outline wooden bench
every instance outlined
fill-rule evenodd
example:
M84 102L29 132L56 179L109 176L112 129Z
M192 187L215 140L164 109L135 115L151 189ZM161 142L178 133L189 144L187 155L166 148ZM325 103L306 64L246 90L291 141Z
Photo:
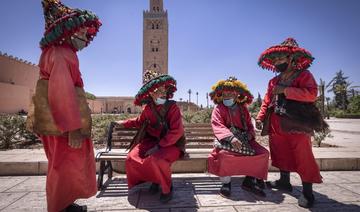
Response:
M177 172L203 172L207 170L206 163L207 156L212 151L214 137L211 126L210 124L184 124L186 140L186 153L184 157L173 164L172 169L177 169ZM109 133L107 139L107 146L105 150L98 151L95 158L100 164L97 185L99 190L103 190L103 182L104 174L106 173L109 181L112 178L114 169L114 164L123 164L121 165L116 165L122 167L119 172L123 172L125 168L124 167L125 160L127 155L126 148L134 136L138 129L130 128L120 128L109 125Z

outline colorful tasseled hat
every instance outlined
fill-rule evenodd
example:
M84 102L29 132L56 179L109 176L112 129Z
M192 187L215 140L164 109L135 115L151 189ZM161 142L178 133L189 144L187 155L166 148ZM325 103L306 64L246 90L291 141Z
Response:
M101 23L97 16L90 11L77 9L72 9L66 6L59 1L61 0L42 0L42 4L44 13L45 23L45 32L43 37L40 42L41 49L44 49L50 46L55 45L60 45L68 38L72 36L82 27L88 27L87 34L87 46L94 37L95 37L101 25Z
M238 92L238 98L234 101L241 104L251 104L253 99L253 96L248 89L246 85L238 80L234 77L230 77L226 80L222 80L218 81L215 85L212 86L212 90L209 95L215 104L220 104L223 100L223 99L222 95L224 91L234 91Z
M169 75L164 74L157 72L153 70L149 70L144 73L143 84L143 85L135 97L135 99L134 104L139 106L150 103L151 99L151 97L149 93L154 91L158 88L162 86L164 86L167 91L167 97L168 99L172 98L175 91L177 90L176 85L176 80L172 77Z
M310 66L314 59L311 54L310 52L303 48L300 48L295 39L291 38L287 38L286 40L279 45L276 45L269 48L262 53L259 59L258 64L262 68L274 71L277 71L272 61L276 58L282 57L287 55L291 55L293 58L293 67L297 70L302 70L306 69Z

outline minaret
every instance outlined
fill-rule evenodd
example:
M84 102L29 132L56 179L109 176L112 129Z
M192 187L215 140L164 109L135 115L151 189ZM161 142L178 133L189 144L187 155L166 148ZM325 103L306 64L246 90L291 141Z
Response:
M168 74L168 26L167 11L163 7L163 0L150 0L150 9L143 12L143 73L147 70L155 70L164 74Z

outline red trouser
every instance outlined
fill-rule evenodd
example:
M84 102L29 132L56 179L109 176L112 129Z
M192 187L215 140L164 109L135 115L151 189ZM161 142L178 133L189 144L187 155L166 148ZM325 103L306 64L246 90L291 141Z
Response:
M86 139L82 144L82 147L78 149L74 149L69 146L67 137L55 136L40 136L43 143L44 148L48 161L48 170L46 184L47 207L49 212L58 212L62 210L79 198L88 198L96 194L97 190L96 181L96 172L94 154L93 145L90 139Z
M280 118L276 115L271 115L271 125L269 138L270 150L272 165L284 171L296 172L300 175L302 182L315 183L322 183L322 178L320 174L319 168L315 160L312 150L311 138L310 135L301 133L287 133L282 131L280 127Z
M130 189L136 185L147 181L159 184L161 185L163 193L169 193L171 185L171 164L177 160L180 156L181 152L177 147L173 146L166 147L162 147L155 153L147 157L144 157L145 152L151 148L156 145L156 142L145 141L135 146L129 153L126 160L126 169L128 185L129 189Z

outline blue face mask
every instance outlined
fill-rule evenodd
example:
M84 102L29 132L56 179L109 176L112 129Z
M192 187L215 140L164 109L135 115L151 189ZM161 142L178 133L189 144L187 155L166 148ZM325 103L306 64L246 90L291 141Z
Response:
M230 99L223 99L223 104L228 107L230 107L234 105L234 99L232 98Z
M161 98L157 98L155 101L156 105L160 105L164 104L167 100L168 99Z

